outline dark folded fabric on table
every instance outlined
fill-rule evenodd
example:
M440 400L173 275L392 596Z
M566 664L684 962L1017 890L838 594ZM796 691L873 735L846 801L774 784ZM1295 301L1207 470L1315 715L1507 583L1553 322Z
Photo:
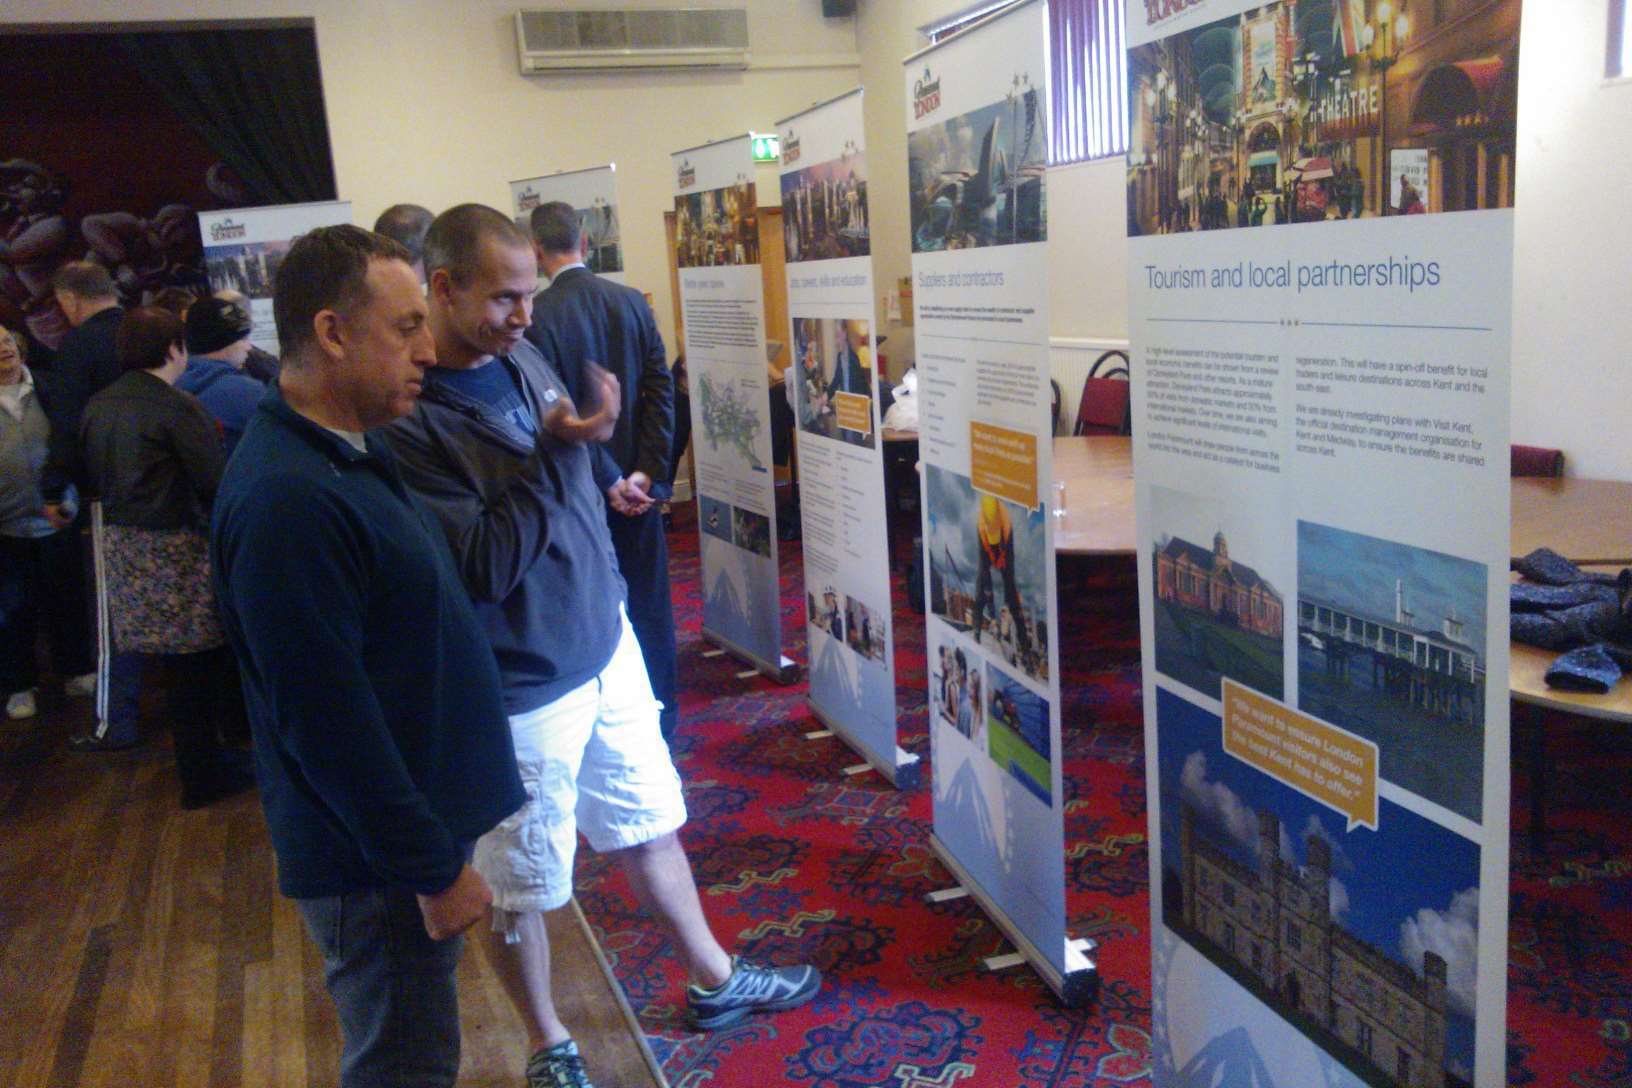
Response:
M1514 641L1564 653L1549 668L1544 678L1549 686L1569 690L1602 693L1609 691L1625 671L1632 671L1632 570L1623 570L1617 575L1587 571L1550 549L1542 548L1511 562L1511 568L1529 580L1510 586L1510 635Z
M1622 671L1601 643L1570 650L1554 661L1545 674L1547 686L1567 690L1603 694L1608 692L1621 679Z
M1548 548L1539 548L1524 556L1510 562L1510 568L1529 581L1550 586L1563 586L1581 583L1589 583L1612 586L1617 584L1617 576L1606 573L1585 571L1571 561Z
M1619 597L1616 587L1592 582L1582 582L1565 585L1550 585L1522 582L1511 585L1510 600L1513 612L1549 612L1590 604L1605 603L1618 609Z

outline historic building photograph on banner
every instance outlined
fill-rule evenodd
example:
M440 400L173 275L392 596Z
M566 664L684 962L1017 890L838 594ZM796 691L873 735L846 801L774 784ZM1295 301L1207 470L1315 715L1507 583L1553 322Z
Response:
M1040 124L1038 88L1016 77L1016 85L1005 99L909 134L909 176L913 251L917 253L1045 241L1047 236L1045 181L1047 135Z
M1299 708L1378 744L1382 778L1475 821L1480 818L1486 684L1486 567L1468 560L1307 521L1298 521L1298 626Z
M1135 235L1509 207L1514 203L1519 0L1499 0L1475 18L1462 18L1466 5L1392 3L1387 0L1282 0L1135 48L1129 53L1128 229Z
M1344 816L1227 754L1220 743L1220 718L1160 688L1157 694L1161 804L1161 920L1172 932L1368 1084L1390 1088L1449 1087L1472 1085L1480 851L1477 844L1384 799L1376 829L1347 830ZM1274 1069L1275 1054L1256 1055L1262 1065ZM1388 872L1410 874L1410 879L1381 879Z
M1225 676L1279 700L1284 694L1284 598L1266 564L1280 551L1266 535L1264 522L1225 502L1153 486L1151 494L1151 515L1157 537L1152 541L1156 667L1163 674L1217 700Z

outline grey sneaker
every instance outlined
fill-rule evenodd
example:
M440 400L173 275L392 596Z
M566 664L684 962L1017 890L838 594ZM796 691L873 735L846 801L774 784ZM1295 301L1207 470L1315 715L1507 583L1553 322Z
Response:
M755 1011L782 1011L802 1005L814 997L821 985L820 971L808 965L781 968L763 967L735 958L732 973L725 983L712 990L704 990L694 985L688 988L687 1001L695 1026L703 1030L713 1030L734 1024Z
M527 1088L593 1088L575 1042L569 1039L555 1045L537 1051L528 1062L526 1069Z

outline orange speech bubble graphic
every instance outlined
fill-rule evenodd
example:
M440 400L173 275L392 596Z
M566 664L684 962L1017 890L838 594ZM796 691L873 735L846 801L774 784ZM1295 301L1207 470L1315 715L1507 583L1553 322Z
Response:
M1348 831L1362 825L1377 830L1378 806L1378 749L1376 743L1299 712L1226 678L1223 685L1223 748L1228 753L1345 816Z

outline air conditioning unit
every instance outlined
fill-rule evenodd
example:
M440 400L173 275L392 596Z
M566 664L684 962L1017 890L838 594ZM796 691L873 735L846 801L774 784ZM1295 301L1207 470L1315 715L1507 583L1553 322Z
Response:
M746 8L680 9L644 9L542 10L518 10L515 17L520 70L524 74L643 69L747 69L749 61Z

